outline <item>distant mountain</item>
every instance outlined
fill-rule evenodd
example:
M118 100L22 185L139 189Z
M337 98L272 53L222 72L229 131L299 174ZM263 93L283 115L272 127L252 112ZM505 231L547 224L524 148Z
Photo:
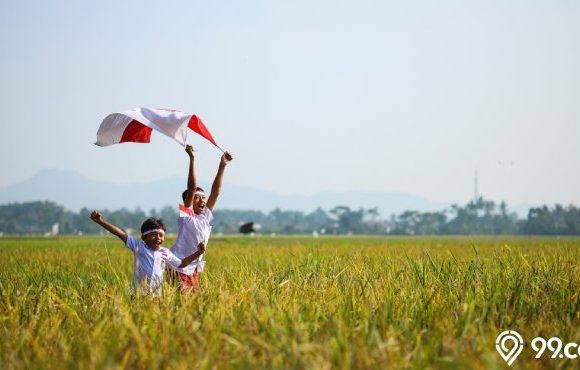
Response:
M99 209L118 209L124 207L131 209L139 207L146 211L168 205L175 206L181 201L180 196L185 186L185 179L176 177L145 183L138 183L122 185L88 179L74 171L54 170L45 170L39 172L32 177L17 184L0 189L0 204L38 200L48 200L53 201L73 211L77 211L83 207ZM401 193L379 192L324 192L309 196L295 195L283 195L259 189L228 184L224 184L218 205L222 209L250 209L268 212L277 207L286 210L299 210L308 212L320 207L327 210L339 205L344 205L354 208L364 207L365 208L378 207L382 216L387 217L393 213L400 213L409 209L423 211L443 210L447 205L430 201L424 198Z

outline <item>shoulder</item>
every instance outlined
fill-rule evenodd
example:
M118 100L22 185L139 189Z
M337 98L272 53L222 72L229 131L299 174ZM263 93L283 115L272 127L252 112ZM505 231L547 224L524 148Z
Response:
M178 224L186 224L192 221L195 217L195 213L194 213L192 208L187 207L181 204L180 203L178 208L179 210Z
M142 249L146 246L145 242L134 237L129 235L128 237L127 235L127 241L126 246L133 251L136 251Z
M128 248L132 250L139 248L141 242L143 241L138 240L132 236L128 235L127 238L126 243L125 243Z
M206 207L205 207L203 211L200 215L201 216L207 220L207 222L211 222L213 219L213 212L210 208Z
M190 207L186 207L185 205L181 204L178 205L179 214L179 218L195 217L195 214L192 208Z

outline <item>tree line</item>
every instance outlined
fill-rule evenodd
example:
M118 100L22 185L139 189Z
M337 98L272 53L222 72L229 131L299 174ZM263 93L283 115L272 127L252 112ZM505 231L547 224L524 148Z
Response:
M325 234L382 234L405 235L466 235L470 234L485 235L580 235L580 207L556 205L552 207L543 206L530 209L526 218L520 220L514 212L509 212L506 204L478 198L462 206L456 204L445 210L434 212L406 211L398 215L393 215L388 219L381 219L377 208L364 208L352 209L346 206L339 206L327 211L319 208L309 213L298 211L275 209L267 213L253 210L216 210L214 213L213 232L229 234L237 233L241 224L248 222L259 224L261 233L300 234L312 233ZM72 212L53 202L45 201L14 203L0 206L0 234L44 234L49 232L56 223L60 234L95 234L103 231L88 218L91 210L84 208L77 212ZM152 209L146 212L140 208L133 209L103 210L103 215L113 223L125 228L131 229L138 233L141 223L149 216L159 217L164 220L169 232L177 232L177 209L167 206L160 209Z

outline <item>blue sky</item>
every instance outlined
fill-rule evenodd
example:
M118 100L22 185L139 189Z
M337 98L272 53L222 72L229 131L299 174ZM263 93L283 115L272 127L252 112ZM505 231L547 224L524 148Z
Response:
M180 146L158 135L150 145L125 144L103 149L92 145L100 122L109 113L140 106L175 108L201 116L220 145L237 155L226 175L226 182L266 189L286 194L310 194L321 191L371 190L404 192L443 202L464 202L473 196L473 170L478 169L481 193L488 198L516 203L579 203L580 197L580 123L580 4L576 1L344 1L144 2L3 1L0 5L0 38L3 50L0 60L0 153L5 160L0 187L16 183L45 168L73 169L91 178L123 183L148 181L186 173L187 157ZM213 177L221 153L192 134L188 140L198 148L198 173L202 178Z

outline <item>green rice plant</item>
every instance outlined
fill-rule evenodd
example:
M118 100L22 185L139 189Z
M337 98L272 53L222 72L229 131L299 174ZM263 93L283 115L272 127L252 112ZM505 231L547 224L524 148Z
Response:
M209 244L207 269L202 276L202 293L185 295L166 283L162 297L133 296L129 289L132 272L132 254L112 237L0 238L0 352L3 368L62 369L72 368L101 369L106 368L293 369L455 368L460 369L508 368L495 349L496 336L505 329L517 330L526 340L526 346L513 367L534 369L579 367L580 360L535 358L528 341L537 336L558 337L571 342L580 342L580 239L571 238L367 237L214 237Z

